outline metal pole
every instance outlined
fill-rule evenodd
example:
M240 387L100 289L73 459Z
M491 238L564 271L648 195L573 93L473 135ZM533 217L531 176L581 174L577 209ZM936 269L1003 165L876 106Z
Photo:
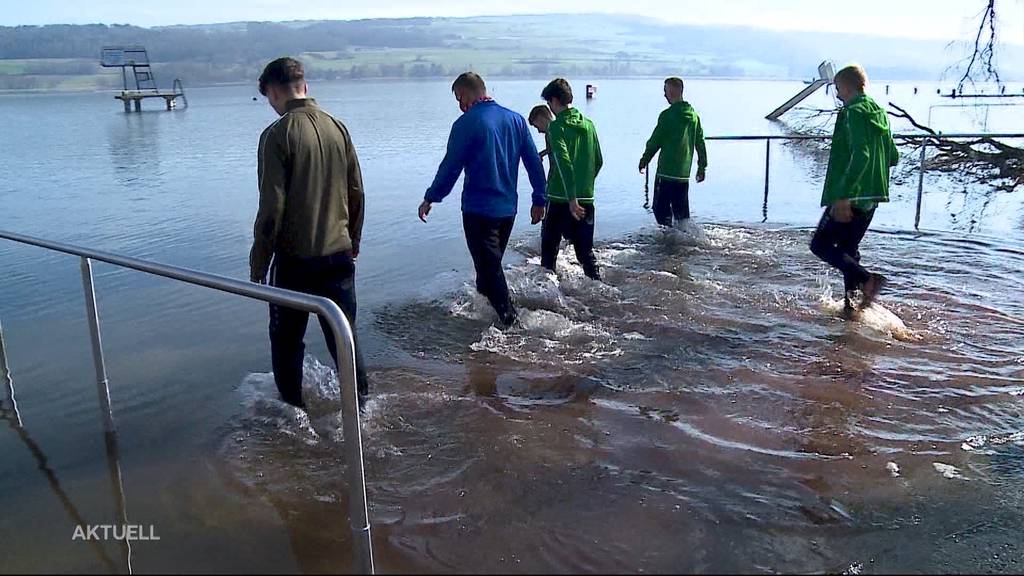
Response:
M94 364L97 381L97 388L105 431L109 433L115 431L110 399L109 386L103 354L98 312L96 302L91 262L89 258L81 257L81 269L87 317L91 336Z
M915 225L914 223L915 230L919 230L919 225L921 217L925 168L926 149L929 140L926 137L923 141L920 155L919 178L917 197L916 204Z
M645 210L650 209L650 166L646 167L644 172L645 176L645 201L643 207Z
M117 518L126 531L128 525L127 510L123 476L120 463L119 450L116 431L106 430L105 435L106 452L113 496L114 496L117 515ZM131 542L126 538L120 541L120 546L122 550L124 564L129 575L133 574Z
M350 494L350 522L355 537L354 546L362 572L373 573L373 563L370 527L367 507L355 369L353 334L350 325L338 305L325 298L197 271L80 247L0 230L0 238L81 257L84 288L92 333L98 383L105 416L109 421L109 429L114 430L102 350L91 269L91 259L191 284L318 314L329 323L339 349L338 375L343 403L343 422ZM345 380L352 381L349 386L344 385Z
M343 429L349 491L349 519L352 532L358 572L365 574L375 574L371 534L367 503L359 414L358 389L355 360L354 336L350 324L338 306L332 302L328 301L320 306L319 313L330 325L337 348L337 370L340 392L343 404ZM346 386L346 380L351 384Z
M765 159L765 176L764 189L763 212L763 219L762 223L767 222L768 216L768 201L770 177L770 160L771 142L770 138L765 140L766 145L765 152L766 152Z
M18 427L23 425L15 396L15 391L13 381L6 354L6 348L3 333L2 323L0 323L0 372L6 381L7 395L17 422Z

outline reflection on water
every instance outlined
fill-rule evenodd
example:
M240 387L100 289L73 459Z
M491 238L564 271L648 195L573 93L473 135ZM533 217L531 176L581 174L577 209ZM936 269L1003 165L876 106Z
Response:
M1024 305L1018 297L1024 253L982 244L964 245L952 238L870 234L863 252L893 282L881 303L851 320L843 319L824 267L808 253L808 231L691 226L683 231L647 231L598 247L606 284L589 281L566 250L555 275L539 267L532 246L518 245L526 262L510 267L510 283L522 308L522 326L503 332L493 328L490 308L467 286L455 294L391 307L378 314L378 327L416 359L410 366L377 371L365 442L369 496L379 566L386 571L833 571L860 564L879 571L1020 570L1020 509L1024 455ZM305 526L338 526L319 553L296 547L295 553L310 570L347 565L331 546L345 543L338 397L331 370L309 358L305 385L313 407L308 415L276 402L270 374L253 374L239 389L247 407L222 451L228 470L276 505L293 538Z
M165 137L161 128L166 120L153 115L157 113L140 113L136 114L123 114L118 122L110 122L107 126L107 147L115 181L124 189L132 193L145 195L147 189L158 189L166 185L164 178L165 172L162 165L166 159L161 153L161 140Z
M47 457L39 445L31 436L23 423L16 399L14 382L12 372L8 362L2 326L0 324L0 377L5 381L6 397L0 404L0 419L5 420L36 461L37 467L46 478L52 492L57 497L74 526L87 530L97 524L88 522L84 517L60 483L57 474L49 464ZM120 526L128 527L126 500L116 432L108 429L105 433L106 453L110 476L111 487L116 508L116 517ZM118 542L122 555L122 565L116 563L109 555L102 542L92 539L87 539L89 546L108 573L121 573L121 565L128 574L133 574L131 560L131 543L126 539Z

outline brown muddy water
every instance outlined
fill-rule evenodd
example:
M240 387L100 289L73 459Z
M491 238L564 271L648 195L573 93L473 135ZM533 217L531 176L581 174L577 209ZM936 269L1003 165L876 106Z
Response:
M378 313L381 329L420 362L373 375L378 392L366 423L367 478L379 570L387 572L844 572L1020 571L1024 474L1024 312L1021 252L939 236L873 234L865 248L893 282L883 301L850 322L839 317L838 286L807 253L808 231L707 226L678 231L650 231L599 247L606 283L588 281L567 251L556 276L540 269L529 246L519 246L527 261L512 268L509 276L523 310L523 326L503 333L489 326L489 309L468 287L451 299L415 302ZM344 570L349 564L336 386L329 371L310 358L307 363L307 395L314 398L308 417L275 401L271 374L253 374L239 390L250 408L223 446L222 470L254 497L271 502L286 523L298 566L303 571Z

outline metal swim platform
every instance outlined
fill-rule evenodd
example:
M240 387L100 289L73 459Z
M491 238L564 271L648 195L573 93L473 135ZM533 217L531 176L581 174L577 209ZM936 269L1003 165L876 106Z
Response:
M0 239L79 257L87 316L91 337L98 393L108 444L108 455L112 445L116 451L116 428L110 400L109 384L106 371L92 269L93 260L218 291L317 314L327 322L331 329L338 347L337 371L342 402L344 446L349 494L349 521L352 532L356 569L361 573L374 574L370 524L368 515L355 364L354 338L350 324L337 304L326 298L192 270L0 230ZM6 356L3 352L3 334L0 330L0 351L9 399L15 408L13 382L9 376ZM20 415L15 422L11 424L20 427ZM120 469L115 476L120 484Z

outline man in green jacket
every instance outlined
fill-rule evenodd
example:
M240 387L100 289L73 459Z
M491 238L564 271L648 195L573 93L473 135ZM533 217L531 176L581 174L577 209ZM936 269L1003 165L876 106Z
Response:
M268 64L259 79L259 88L280 118L265 129L260 138L258 151L259 207L254 226L254 240L250 254L250 280L262 284L268 282L273 286L329 298L340 306L355 333L356 317L355 264L359 253L364 214L364 193L359 161L347 128L308 97L302 64L293 58L280 58ZM304 408L302 393L304 338L308 320L308 312L271 304L269 329L275 381L283 401ZM359 400L361 407L368 392L368 383L360 347L355 344ZM321 325L331 354L337 364L337 352L332 330L322 319Z
M542 228L542 265L554 272L558 253L563 236L573 244L578 260L589 278L600 281L600 274L593 248L595 221L594 182L604 162L594 123L571 106L573 99L571 86L565 79L559 78L550 82L543 90L541 96L555 116L546 129L550 148L551 166L547 191L548 207Z
M886 112L864 93L868 78L862 67L855 65L840 70L835 77L837 96L844 104L837 117L821 204L825 210L810 245L812 253L843 273L846 309L852 310L851 293L858 289L863 292L862 308L872 304L886 280L882 275L867 271L860 263L859 246L871 223L875 210L880 202L888 202L890 169L898 164L899 155L892 138Z
M696 179L698 183L705 181L707 158L703 131L699 116L694 108L683 99L684 83L681 78L671 77L664 81L664 95L670 106L660 114L656 128L647 143L645 151L639 163L639 171L643 173L656 153L660 152L655 183L653 210L657 223L671 227L674 219L678 221L690 218L688 193L694 150L698 160Z

